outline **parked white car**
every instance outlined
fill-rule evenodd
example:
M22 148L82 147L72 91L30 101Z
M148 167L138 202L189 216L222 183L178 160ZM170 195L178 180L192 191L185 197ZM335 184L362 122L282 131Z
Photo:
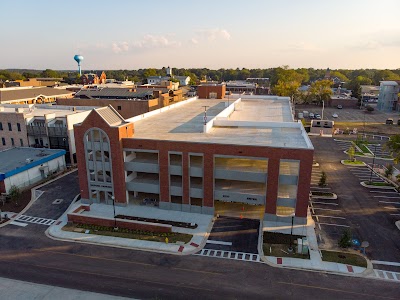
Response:
M338 118L338 114L336 113L335 113L331 116L334 118Z

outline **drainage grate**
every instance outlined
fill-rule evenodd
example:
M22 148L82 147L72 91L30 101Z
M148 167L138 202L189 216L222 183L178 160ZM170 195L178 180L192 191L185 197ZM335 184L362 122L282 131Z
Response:
M52 204L58 205L59 204L64 200L62 199L57 199L53 201Z

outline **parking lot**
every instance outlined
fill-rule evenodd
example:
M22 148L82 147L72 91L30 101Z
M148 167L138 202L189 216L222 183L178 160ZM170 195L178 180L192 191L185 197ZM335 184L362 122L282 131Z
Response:
M384 124L387 118L392 118L395 124L397 124L397 120L399 119L399 114L395 112L391 112L389 113L385 112L381 112L375 109L372 113L364 113L364 111L357 108L347 108L339 109L336 107L324 107L323 120L334 120L338 122L344 121L349 122L357 122L376 123L380 123ZM296 117L298 112L308 111L309 113L318 114L322 115L322 106L310 105L296 105ZM331 116L336 113L338 116L336 119ZM390 126L397 126L397 125L387 125Z
M366 166L343 166L340 161L349 158L344 152L351 146L349 141L336 141L332 138L314 136L310 138L315 148L315 158L321 166L313 168L311 191L317 191L335 192L338 196L338 200L310 200L310 208L315 222L321 248L335 248L343 230L347 228L351 230L352 236L360 241L366 241L370 244L366 250L367 256L374 261L395 262L400 262L400 233L394 223L400 219L400 194L392 189L380 189L363 187L359 182L366 181L383 182L382 178L375 173L371 173L371 169ZM322 171L327 173L327 186L322 188L317 185ZM372 157L364 159L367 163L372 163ZM382 264L378 268L383 269Z
M350 226L340 204L340 200L338 199L332 200L311 198L309 202L311 213L316 225L316 231L319 244L327 248L336 247L337 242L343 233L343 231L350 228ZM334 192L329 185L322 187L318 185L322 172L319 166L313 166L311 185L311 192Z

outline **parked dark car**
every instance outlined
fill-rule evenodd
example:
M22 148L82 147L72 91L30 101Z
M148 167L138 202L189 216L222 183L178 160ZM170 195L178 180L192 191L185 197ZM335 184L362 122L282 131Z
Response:
M391 125L393 124L393 119L391 118L389 118L386 120L386 124Z

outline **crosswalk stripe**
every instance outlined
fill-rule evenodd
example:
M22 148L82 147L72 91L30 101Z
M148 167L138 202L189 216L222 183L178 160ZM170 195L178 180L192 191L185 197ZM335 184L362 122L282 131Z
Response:
M254 262L261 262L260 256L258 254L230 251L219 250L207 249L202 249L201 251L195 254L195 255L202 256L214 257L228 259L240 260Z
M44 218L27 216L25 215L21 215L15 220L19 221L28 222L28 223L44 225L49 226L56 222L56 220Z

